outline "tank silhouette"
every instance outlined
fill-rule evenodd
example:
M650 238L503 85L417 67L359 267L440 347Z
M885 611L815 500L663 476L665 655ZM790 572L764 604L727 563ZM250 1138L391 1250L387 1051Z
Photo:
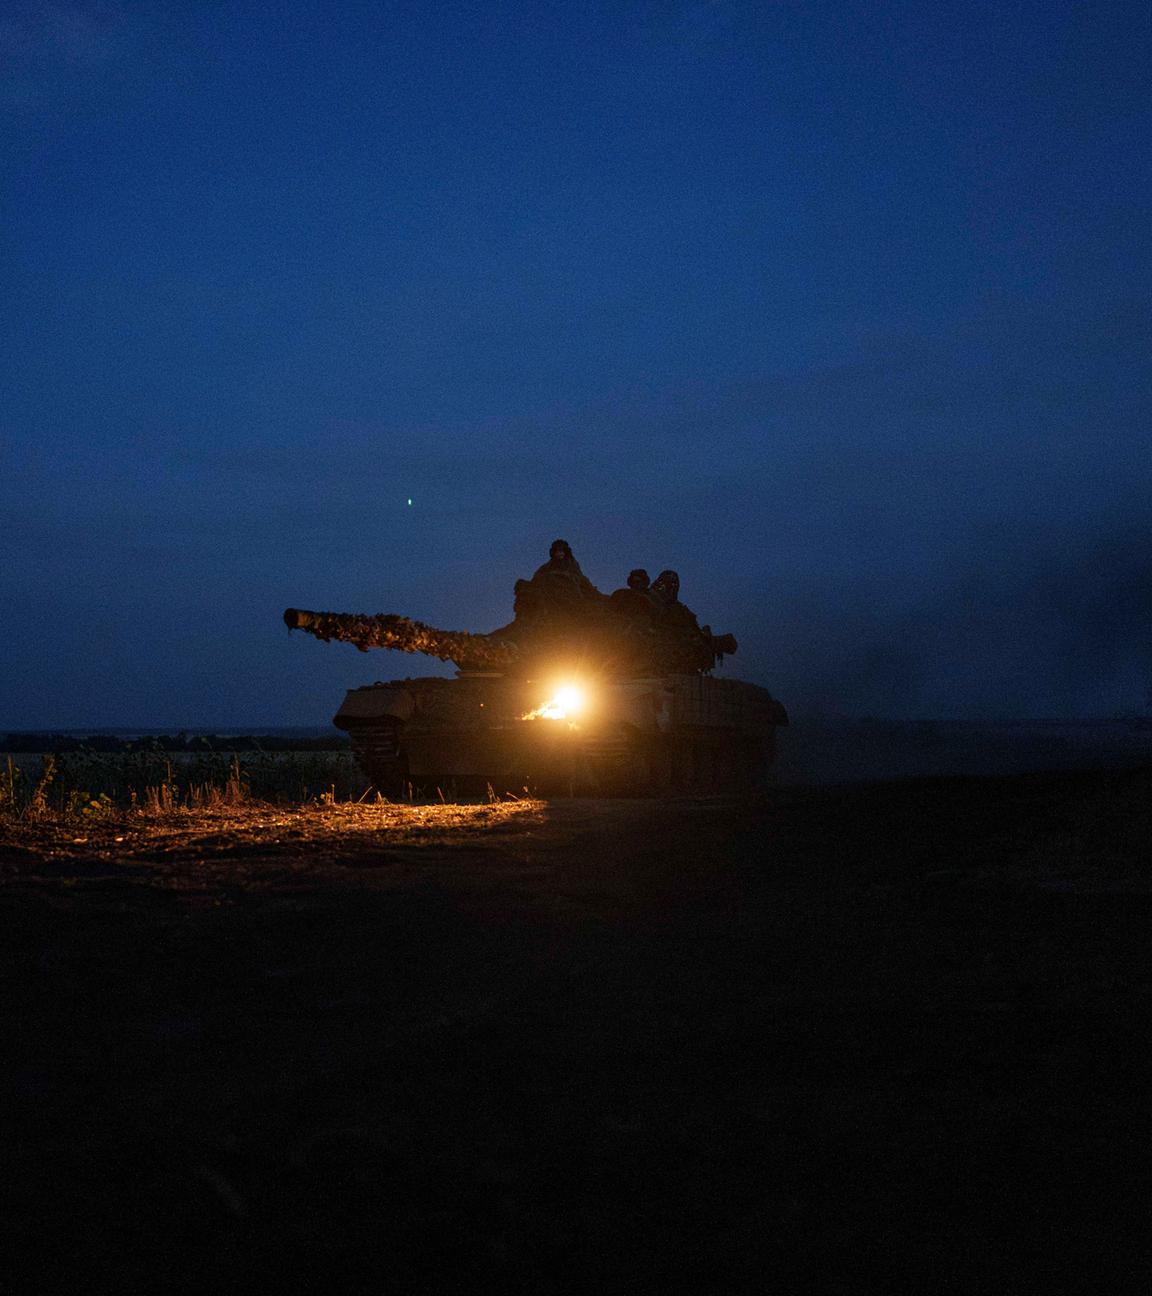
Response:
M442 630L402 616L285 610L285 624L324 640L424 654L457 664L457 679L430 677L379 682L349 691L333 723L349 733L355 757L365 774L384 795L498 789L601 794L738 791L761 782L775 755L775 728L789 722L784 708L767 690L746 682L714 679L708 672L738 645L731 635L713 635L678 598L678 578L666 571L649 586L646 572L633 571L627 588L605 596L585 578L565 541L556 541L549 559L529 580L516 581L513 622L487 634Z

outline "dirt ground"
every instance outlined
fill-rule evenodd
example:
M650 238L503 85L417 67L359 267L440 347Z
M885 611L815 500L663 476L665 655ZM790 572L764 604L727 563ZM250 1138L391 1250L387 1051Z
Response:
M988 1293L1149 1290L1152 985L1152 770L781 789L747 801L528 802L491 806L348 806L260 809L0 829L3 997L4 1246L9 1292L53 1290L350 1292L573 1292Z

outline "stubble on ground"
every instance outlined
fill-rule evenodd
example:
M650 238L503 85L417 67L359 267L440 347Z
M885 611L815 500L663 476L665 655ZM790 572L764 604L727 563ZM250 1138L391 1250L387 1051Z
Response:
M739 1291L773 1275L796 1288L861 1292L939 1289L1006 1292L1060 1277L1069 1250L1116 1283L1148 1272L1136 1197L1115 1204L1146 1109L1152 1001L1150 840L1152 779L1141 772L788 789L745 801L527 802L486 805L265 807L8 828L0 839L0 903L5 923L6 1144L12 1155L5 1237L44 1288L86 1272L124 1283L274 1281L282 1288L443 1290L488 1281L536 1293L680 1284Z

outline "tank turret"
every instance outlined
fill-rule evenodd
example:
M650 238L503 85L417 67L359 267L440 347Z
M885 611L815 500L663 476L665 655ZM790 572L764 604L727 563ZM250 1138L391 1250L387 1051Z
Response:
M654 618L645 620L623 613L609 601L566 617L521 617L490 635L444 630L401 616L390 614L353 614L287 609L283 618L290 629L301 629L324 641L348 642L363 651L376 647L423 654L454 663L465 672L481 670L526 676L561 665L607 675L639 675L657 673L701 673L712 669L723 656L737 650L732 635L713 636L708 628L669 619L667 625Z
M678 598L679 580L674 572L664 571L649 588L646 574L638 569L630 575L628 587L608 596L596 589L583 573L565 540L556 540L547 561L530 578L514 584L514 621L488 634L442 630L396 614L353 614L287 609L283 618L290 629L302 629L322 640L348 642L362 650L377 647L427 655L455 663L463 672L488 671L525 677L562 667L611 676L709 672L723 656L736 652L737 644L731 635L714 636Z

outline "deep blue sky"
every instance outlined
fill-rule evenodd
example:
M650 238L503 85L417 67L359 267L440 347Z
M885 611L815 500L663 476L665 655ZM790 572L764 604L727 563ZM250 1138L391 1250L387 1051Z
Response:
M509 619L513 579L530 573L562 534L600 587L614 589L633 565L680 570L684 601L742 645L724 672L765 683L795 708L906 715L1096 714L1141 707L1152 680L1152 515L1149 5L1142 3L727 3L186 3L14 2L0 19L0 355L0 509L3 517L1 727L324 723L347 686L437 665L285 634L282 607L404 612L452 628L489 629Z

